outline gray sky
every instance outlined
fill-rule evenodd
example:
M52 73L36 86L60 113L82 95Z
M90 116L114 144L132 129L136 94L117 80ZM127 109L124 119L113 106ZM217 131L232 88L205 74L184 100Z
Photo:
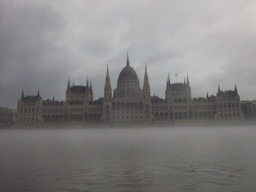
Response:
M166 78L170 72L172 82L176 82L174 75L178 73L178 81L182 82L188 72L193 97L205 97L207 90L211 96L216 94L218 85L224 90L232 90L237 83L238 91L242 100L256 98L256 1L231 0L199 1L184 0L178 1L160 1L150 0L123 1L55 0L0 0L0 106L14 108L23 88L26 95L36 95L38 87L43 99L52 99L54 94L56 100L64 100L68 76L76 85L85 83L87 76L92 80L94 99L102 98L107 65L108 63L112 87L116 89L116 84L119 73L125 65L127 51L128 49L131 65L136 71L139 77L141 87L143 82L144 64L147 62L151 93L164 98Z

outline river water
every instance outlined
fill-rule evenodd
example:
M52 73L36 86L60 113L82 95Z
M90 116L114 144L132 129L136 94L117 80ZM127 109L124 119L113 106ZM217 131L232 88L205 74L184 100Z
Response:
M0 130L0 191L48 191L57 192L61 191L84 192L96 191L113 192L174 191L214 191L242 191L249 191L254 192L256 188L256 126L219 126L217 127L190 127L112 128L97 128L81 129L77 128L65 129L10 129Z

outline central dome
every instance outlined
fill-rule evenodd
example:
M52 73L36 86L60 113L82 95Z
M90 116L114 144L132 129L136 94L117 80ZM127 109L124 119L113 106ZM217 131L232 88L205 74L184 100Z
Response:
M137 74L133 68L128 65L126 67L125 66L121 72L120 72L118 80L120 81L121 80L138 80L138 78Z
M126 65L122 70L119 75L117 82L117 88L114 92L114 97L119 98L136 98L141 97L141 89L139 85L139 79L136 72L135 71L130 65L129 59L127 54L127 58Z

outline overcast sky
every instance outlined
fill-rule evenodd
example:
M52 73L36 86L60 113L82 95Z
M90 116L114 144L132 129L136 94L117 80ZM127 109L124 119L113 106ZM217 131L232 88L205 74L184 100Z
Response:
M241 100L256 99L256 1L231 0L201 1L181 0L177 1L135 0L126 1L48 0L0 0L0 106L5 107L15 108L23 88L26 95L36 95L38 88L44 100L55 96L55 100L64 100L68 76L75 85L85 84L87 76L92 82L95 100L103 96L104 85L107 65L108 63L112 87L116 89L116 84L119 73L125 65L128 50L131 65L138 74L141 87L143 84L144 67L147 62L148 73L151 89L151 95L157 95L164 98L166 78L170 72L172 82L184 82L184 77L188 73L193 97L205 97L207 92L211 95L215 95L219 84L222 90L233 90L236 83ZM173 75L178 74L178 79Z

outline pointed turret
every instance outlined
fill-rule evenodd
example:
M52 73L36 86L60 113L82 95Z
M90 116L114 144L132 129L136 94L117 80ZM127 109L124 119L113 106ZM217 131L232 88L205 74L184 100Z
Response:
M107 66L106 78L105 82L104 93L104 98L106 99L107 98L111 98L112 96L112 91L110 79L109 72L108 64Z
M168 89L169 88L171 83L170 80L170 74L168 72L168 76L166 82L166 89Z
M90 90L92 93L92 82L90 78Z
M24 90L22 90L21 98L24 98Z
M130 66L129 55L127 50L127 57L126 66Z
M68 77L67 88L68 89L70 89L70 81Z
M187 85L190 86L189 81L188 72L187 75Z
M86 86L89 87L89 84L88 75L86 81Z
M218 93L220 93L220 85L218 83Z
M235 83L235 90L236 96L238 94L237 87Z
M147 66L145 63L145 73L144 77L143 90L142 89L143 93L143 97L151 98L150 97L150 87L148 77L147 70Z
M207 90L206 98L208 98L209 97L208 92Z
M37 96L40 97L39 88L38 91Z

